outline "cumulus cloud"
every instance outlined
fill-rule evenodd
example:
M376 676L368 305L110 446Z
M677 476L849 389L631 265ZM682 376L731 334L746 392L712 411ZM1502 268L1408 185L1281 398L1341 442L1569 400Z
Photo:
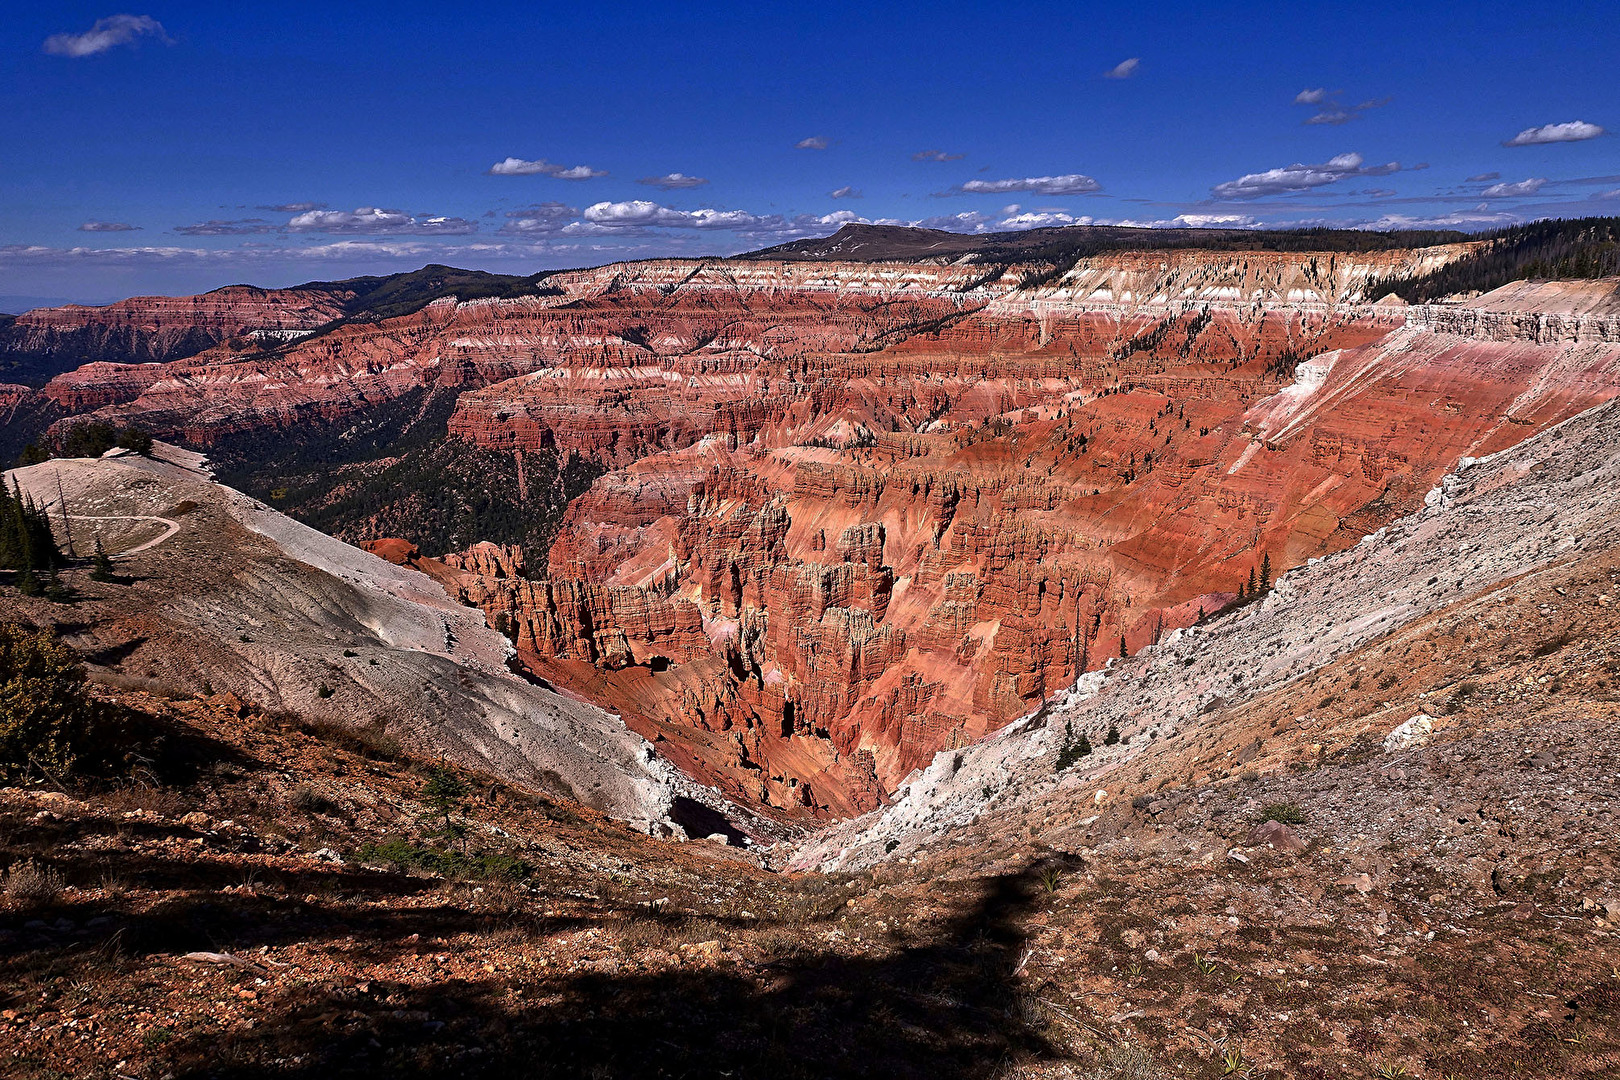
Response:
M587 225L610 229L656 227L691 229L740 229L756 227L776 219L758 216L742 210L701 209L693 211L681 211L645 200L631 200L620 202L599 202L586 208L582 216Z
M1294 100L1294 104L1315 106L1320 105L1328 100L1329 92L1324 88L1304 89L1297 94Z
M1467 177L1465 182L1470 183L1481 183L1493 181L1500 179L1501 173L1497 171L1492 171Z
M820 136L811 136L802 139L795 143L795 149L820 150L824 150L828 148L830 144L827 138Z
M486 171L486 175L503 176L519 176L542 175L559 179L579 181L597 178L609 175L605 170L597 170L586 165L565 166L540 159L528 160L510 156L493 165Z
M138 231L140 227L132 224L117 222L92 221L85 222L78 227L78 231L99 233L104 232L119 232Z
M43 51L50 55L77 58L95 55L123 45L131 45L143 37L152 37L166 44L172 44L160 22L146 15L119 14L97 20L89 30L81 34L61 33L48 37L43 44Z
M942 150L931 149L917 152L912 155L912 160L920 162L949 162L964 159L965 154L952 154Z
M992 181L974 180L965 183L951 193L982 194L1002 194L1014 192L1026 192L1054 196L1089 194L1102 191L1101 184L1091 177L1079 174L1006 179Z
M793 227L824 227L829 226L840 227L846 224L855 223L867 223L866 219L862 217L853 211L841 210L822 215L797 215L792 222Z
M1207 214L1192 213L1180 215L1164 224L1173 227L1204 228L1251 228L1259 224L1258 219L1248 215L1211 213Z
M275 231L276 226L260 217L229 220L211 220L195 224L176 226L173 231L182 235L195 236L216 236L261 234Z
M690 189L706 185L710 182L705 178L690 176L677 172L672 172L662 176L641 178L638 183L642 185L654 187L663 190L677 190Z
M1350 153L1336 156L1323 164L1295 164L1258 173L1244 175L1238 179L1217 185L1211 189L1214 197L1221 200L1247 200L1276 195L1307 191L1353 177L1389 175L1401 170L1398 162L1364 167L1362 155Z
M997 229L1007 231L1022 231L1031 229L1051 227L1064 227L1079 224L1089 224L1093 220L1088 217L1077 217L1061 211L1027 211L1006 216L994 224Z
M315 202L295 202L293 203L255 206L255 209L280 213L295 214L315 210L325 210L328 204Z
M1133 57L1124 60L1103 74L1105 78L1121 80L1130 78L1136 73L1140 65L1140 58Z
M560 202L552 201L509 211L505 215L507 220L498 232L507 235L549 235L560 231L579 214L577 209Z
M1505 212L1492 212L1482 205L1474 211L1460 211L1438 216L1413 216L1397 214L1387 214L1376 219L1347 223L1346 227L1361 228L1383 231L1448 228L1468 230L1490 228L1516 224L1523 220L1520 216Z
M1544 178L1531 178L1515 183L1498 183L1485 188L1480 194L1485 197L1494 198L1524 196L1532 195L1538 192L1548 181Z
M417 216L395 210L372 207L361 207L354 211L312 210L294 216L286 226L291 232L317 232L333 234L351 233L409 235L464 235L477 231L477 224L459 217Z
M1569 122L1550 124L1526 129L1501 144L1506 147L1518 147L1582 141L1602 136L1606 133L1604 127L1583 121L1577 120Z
M912 221L880 221L879 224L896 224L958 232L976 233L989 231L990 216L977 211L965 211L957 214L930 217Z
M845 185L834 190L828 193L829 197L835 199L854 198L858 198L862 197L861 192L849 185Z

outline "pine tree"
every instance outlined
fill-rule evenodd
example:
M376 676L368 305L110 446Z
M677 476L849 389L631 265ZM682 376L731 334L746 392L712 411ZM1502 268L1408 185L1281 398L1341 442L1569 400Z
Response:
M1111 724L1104 738L1104 745L1117 745L1120 741L1120 734L1116 725Z
M1260 572L1260 586L1262 590L1269 590L1271 583L1272 571L1268 553L1263 554Z
M1080 757L1088 756L1093 752L1093 748L1086 734L1082 733L1079 740L1077 751L1077 755Z
M100 536L98 534L95 540L95 550L92 569L89 575L92 581L103 582L109 582L114 580L114 572L110 559L105 552Z
M1064 737L1060 747L1056 762L1055 771L1060 772L1072 766L1080 755L1074 739L1072 720L1066 720Z
M433 811L430 816L442 818L443 823L439 833L448 840L460 840L465 851L466 826L452 818L452 814L463 811L464 800L469 793L467 785L448 767L442 765L432 769L422 791L422 801Z
M24 495L14 477L13 491L8 493L0 486L0 569L34 572L55 567L62 561L44 511L35 505L31 495Z
M1253 599L1257 594L1256 572L1252 566L1249 571L1246 597Z
M1122 659L1130 657L1125 636L1122 634L1120 637L1120 641L1119 646L1120 652L1119 654Z

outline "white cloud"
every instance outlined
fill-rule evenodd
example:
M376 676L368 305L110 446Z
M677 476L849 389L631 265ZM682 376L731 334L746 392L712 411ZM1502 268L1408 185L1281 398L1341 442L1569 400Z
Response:
M1122 80L1132 77L1137 71L1140 65L1140 58L1133 57L1124 60L1108 71L1103 74L1105 78Z
M119 14L97 20L89 31L81 34L60 33L48 37L43 44L43 51L50 55L77 58L98 54L119 46L132 44L144 36L151 36L166 44L172 44L160 22L148 16L140 15Z
M1091 177L1079 174L1008 179L990 181L974 180L964 183L956 191L969 194L1002 194L1012 192L1030 192L1038 194L1057 196L1095 193L1102 190L1100 183Z
M811 136L800 140L795 145L795 149L822 150L827 149L830 145L829 140L821 136Z
M213 272L225 272L222 268L305 261L362 263L389 260L468 262L481 259L531 259L550 250L576 250L566 246L552 247L538 244L472 243L455 245L409 240L344 240L305 246L285 246L251 242L232 248L157 246L110 248L56 248L34 245L0 246L0 266L80 270L87 267L211 267Z
M515 176L543 175L559 179L572 180L585 180L607 176L608 172L581 165L569 167L549 162L543 159L527 160L510 156L493 165L486 171L486 175Z
M942 150L931 149L917 152L912 155L912 160L920 162L949 162L964 159L964 154L952 154Z
M118 232L139 231L140 227L132 224L117 222L104 222L91 220L84 223L77 227L77 231L90 232Z
M328 204L308 201L282 204L262 205L256 206L255 209L270 211L280 213L294 214L314 210L325 210Z
M1595 124L1577 120L1571 122L1551 124L1525 129L1509 140L1504 141L1502 145L1508 147L1519 147L1588 140L1606 134L1605 129Z
M877 223L881 224L895 224L965 233L981 233L990 231L990 216L977 211L965 211L957 214L931 217L913 221L903 221L885 220Z
M1364 168L1362 155L1350 153L1337 156L1322 164L1295 164L1241 177L1237 180L1216 185L1212 190L1214 197L1221 200L1246 200L1275 195L1306 191L1351 177L1388 175L1401 170L1398 161Z
M498 231L505 235L549 235L559 232L578 215L578 210L560 202L551 201L506 212L507 221Z
M362 207L352 212L332 210L312 210L294 216L286 225L290 232L353 233L407 235L462 235L476 232L476 223L458 217L414 216L401 211L371 207Z
M677 172L672 172L663 176L655 177L645 177L638 180L639 184L658 188L662 190L677 190L690 189L706 185L710 182L705 178L690 176Z
M1594 194L1591 198L1601 200L1620 199L1620 188L1614 189Z
M845 185L834 190L828 193L828 197L835 199L852 198L858 198L862 197L861 192L849 185Z
M1061 211L1027 211L1007 216L996 222L995 226L998 230L1019 231L1039 228L1068 226L1093 223L1091 217L1077 217Z
M228 220L211 220L196 224L176 226L173 231L181 235L194 236L214 236L262 234L276 231L276 227L271 223L259 218Z
M1294 104L1315 106L1320 105L1328 99L1329 93L1325 88L1304 89L1295 97Z
M1211 213L1211 214L1190 213L1181 215L1164 224L1167 227L1210 228L1250 228L1259 224L1258 219L1248 215Z
M600 202L587 207L582 215L585 224L610 229L655 227L701 229L741 229L758 227L780 219L757 216L742 210L727 210L701 209L693 211L681 211L645 200L633 200L620 202Z
M841 210L822 215L799 215L794 218L793 225L797 227L820 226L833 226L840 227L846 224L855 223L868 223L865 219L853 211Z
M1541 189L1548 181L1544 178L1531 178L1517 183L1498 183L1485 188L1480 194L1485 197L1493 198L1523 196L1533 195Z
M1493 181L1500 179L1501 173L1497 171L1492 171L1467 177L1465 182L1470 183L1481 183Z
M1520 216L1505 212L1492 212L1482 205L1474 211L1459 211L1444 215L1426 217L1395 214L1388 214L1376 219L1347 223L1343 227L1370 229L1378 231L1397 231L1415 229L1453 228L1458 229L1481 229L1516 224L1522 220Z

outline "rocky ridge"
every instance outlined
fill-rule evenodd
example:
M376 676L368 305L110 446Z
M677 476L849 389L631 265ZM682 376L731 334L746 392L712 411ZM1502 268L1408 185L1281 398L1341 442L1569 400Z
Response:
M609 713L526 681L507 670L511 648L476 612L452 601L432 579L327 537L212 481L200 458L160 444L156 459L126 453L101 459L58 459L8 474L50 512L64 545L71 527L75 548L99 538L126 579L110 584L85 583L78 607L82 624L80 647L107 661L109 679L227 693L266 711L289 710L353 730L369 730L577 801L653 831L671 832L679 822L678 804L722 803L686 780Z
M312 330L341 316L352 291L339 289L265 289L240 284L189 297L135 297L102 307L69 306L30 310L0 329L0 373L44 379L94 360L133 363L161 362L201 352L226 340L248 332L283 334Z

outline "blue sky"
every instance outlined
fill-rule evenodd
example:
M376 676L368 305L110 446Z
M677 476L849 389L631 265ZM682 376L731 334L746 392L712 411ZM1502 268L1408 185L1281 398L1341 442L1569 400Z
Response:
M102 300L141 292L185 293L241 280L270 285L414 268L430 261L519 273L630 257L729 253L832 230L843 220L892 221L978 231L1075 222L1490 226L1534 217L1620 213L1620 21L1613 3L1277 5L1162 2L1150 5L996 3L619 5L143 4L127 9L63 2L15 11L0 29L0 293Z

